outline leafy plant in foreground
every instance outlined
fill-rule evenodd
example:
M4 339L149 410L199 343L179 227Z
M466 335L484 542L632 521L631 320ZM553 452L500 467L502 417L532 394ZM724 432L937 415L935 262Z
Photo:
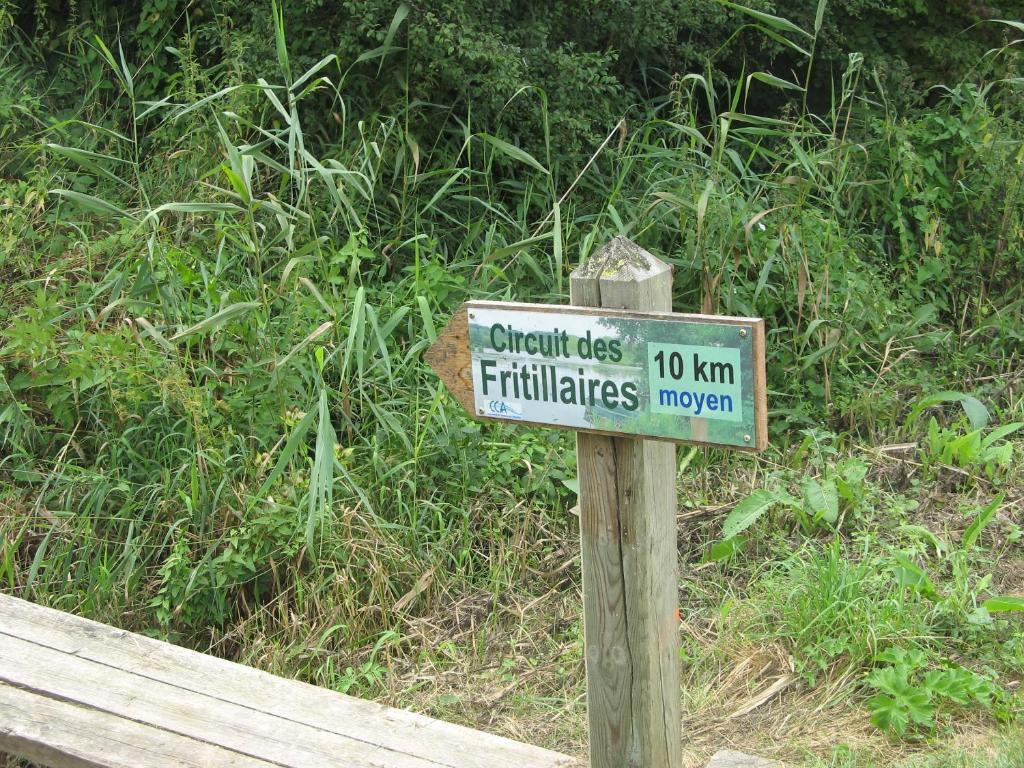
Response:
M957 665L949 664L938 668L928 669L930 659L927 654L917 649L907 650L893 646L877 656L877 660L888 664L871 672L867 678L867 685L880 692L868 701L872 721L877 727L899 737L907 736L910 731L933 732L936 726L936 715L953 711L959 707L980 706L990 710L1001 693L992 679Z
M934 417L930 419L922 452L925 466L929 467L940 464L959 467L968 470L983 471L989 479L994 479L997 473L1004 471L1011 465L1015 448L1006 438L1024 427L1024 422L1016 422L1000 426L986 432L982 427L961 434L960 430L941 427Z
M735 506L723 522L721 539L710 548L706 556L707 560L720 560L737 551L741 535L772 509L781 508L788 511L804 534L813 534L822 530L833 530L840 526L845 515L856 509L864 497L867 466L863 461L855 458L847 458L824 467L821 476L806 475L798 480L793 479L798 493L792 493L780 482L777 487L757 489ZM789 480L784 474L778 480Z

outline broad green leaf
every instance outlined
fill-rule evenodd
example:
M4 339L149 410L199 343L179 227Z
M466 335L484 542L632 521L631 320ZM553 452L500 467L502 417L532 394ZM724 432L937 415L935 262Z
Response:
M807 32L792 22L787 19L750 8L725 0L719 0L723 5L751 16L772 29L784 32L790 32L802 35L813 39L813 35Z
M982 605L989 613L1010 612L1024 611L1024 596L999 596L985 601Z
M123 165L131 165L127 160L73 147L68 147L53 143L47 143L45 146L52 151L69 158L86 170L121 185L131 187L128 183L111 171L103 166L103 163L115 163Z
M387 321L381 328L381 333L384 338L389 338L403 319L410 309L408 306L403 306L394 311Z
M327 314L336 317L337 313L334 307L326 300L313 282L308 277L300 277L297 282L306 289L317 301Z
M1001 19L993 19L992 22L1009 26L1014 28L1023 33L1024 33L1024 22L1020 21L1009 20Z
M711 195L715 186L713 178L709 178L706 183L698 200L697 209L697 218L698 232L701 230L703 221L705 217Z
M90 132L94 132L127 144L134 144L134 141L129 137L123 134L98 124L78 119L70 119L68 120L58 121L48 125L46 130L51 134L64 134L63 128L70 126L81 127L86 129Z
M333 321L326 321L313 331L297 344L282 358L274 365L275 371L283 367L297 354L309 344L330 330L334 325Z
M282 72L289 80L291 79L290 70L290 66L286 42L283 4L279 5L277 0L272 0L271 6L275 36L275 45L278 62Z
M172 353L176 350L168 341L146 318L140 316L136 318L136 323L143 331L147 335L151 338L167 351Z
M422 208L421 215L425 214L434 207L436 203L440 200L452 185L466 174L466 171L463 167L455 170L442 186L437 190L425 206Z
M257 78L257 83L271 103L282 117L287 125L292 126L292 117L290 113L275 93L275 89L284 90L283 86L272 86L263 78Z
M432 313L427 298L419 294L416 298L423 323L424 330L431 344L436 341L437 335Z
M723 524L722 537L725 540L731 539L751 526L780 500L777 494L763 489L759 489L750 494L747 498L738 503L729 514Z
M862 494L863 483L868 471L867 463L860 459L847 459L839 463L838 472L834 476L839 494L849 502L857 502Z
M54 528L55 527L51 526L37 548L28 572L26 582L26 588L30 589L34 584L40 569L44 565L48 547Z
M777 42L807 58L811 58L811 52L807 49L799 45L782 34L769 28L754 25L759 31Z
M941 457L943 462L948 464L955 463L961 466L971 466L979 461L982 444L980 428L957 438L946 444Z
M321 514L330 507L333 498L334 468L336 463L334 454L336 439L336 435L331 421L328 397L326 388L321 388L319 400L317 437L313 465L310 473L308 510L305 537L307 550L313 552L314 535L316 524Z
M118 50L120 63L126 89L130 98L135 99L134 82L131 71L128 66L126 60L121 40L119 38L118 43Z
M812 477L807 477L802 484L803 497L808 512L816 518L824 519L829 525L834 525L838 520L839 511L838 494L836 484L830 480L819 481Z
M556 290L560 293L562 292L563 278L563 235L561 219L561 210L557 200L553 205L553 227L552 232L553 242L554 270L556 274Z
M906 707L913 721L919 725L928 727L932 725L933 719L934 707L931 703L931 693L926 689L915 689L914 692L904 698L903 703Z
M816 12L814 24L814 33L816 37L820 29L821 29L827 4L827 0L819 0Z
M256 492L253 499L254 503L263 499L269 490L284 471L296 453L317 414L311 410L298 424L286 443L273 469Z
M235 193L247 206L251 206L253 202L251 183L251 178L247 178L235 170L226 163L222 163L220 167L230 184ZM255 162L251 156L245 156L242 160L243 166L253 167Z
M801 92L805 90L802 86L787 80L778 77L769 73L768 72L755 72L748 76L747 82L749 87L750 80L754 79L773 87Z
M927 596L933 596L937 593L926 571L903 554L897 553L894 558L898 564L894 571L898 583L902 586L912 588Z
M967 622L974 626L986 626L991 625L993 621L991 615L984 607L979 606L967 616Z
M476 136L484 141L500 153L510 158L523 163L547 175L550 172L542 166L537 160L528 153L520 148L492 135L484 133L480 133Z
M998 440L1003 439L1020 430L1024 426L1024 422L1013 422L1015 423L1006 424L991 430L983 439L982 444L982 448L988 448Z
M373 306L367 304L366 311L368 321L379 351L380 351L380 359L384 363L385 373L389 381L393 376L393 371L391 363L391 356L387 346L385 334L382 331L376 310Z
M130 99L134 99L134 84L130 71L125 63L124 53L119 41L118 45L121 63L120 66L109 49L99 36L94 35L94 40L98 47L102 55L121 82Z
M960 669L940 669L930 671L924 676L923 685L934 693L942 696L962 705L970 703L970 691L969 687L970 673Z
M717 562L728 558L741 550L746 541L745 537L741 536L737 536L725 540L714 542L706 551L702 558L702 562Z
M972 427L979 430L988 424L988 411L983 402L976 397L970 395L966 395L960 399Z
M950 391L944 391L922 398L914 407L911 414L912 420L925 409L946 402L959 402L964 409L973 430L981 429L987 425L990 417L988 410L977 398L960 392Z
M779 131L766 135L783 135L798 128L794 122L780 119L731 111L722 113L721 117L726 117L735 122L739 122L763 126L774 126L779 128Z
M222 98L222 97L239 89L250 88L253 86L237 85L233 85L217 91L187 105L181 107L170 116L169 120L176 121L194 111L200 110L207 105Z
M242 212L242 207L232 203L197 203L173 202L161 205L149 211L144 218L143 222L153 219L158 219L159 215L164 212L185 213L208 213L231 212Z
M69 200L92 212L104 215L113 215L131 219L135 218L126 211L100 198L90 195L70 190L60 189L50 189L49 193Z
M871 722L879 729L902 737L906 732L909 722L909 716L907 710L899 705L892 697L880 694L874 697L868 701L868 707L871 712Z
M887 647L884 651L875 655L875 661L884 662L895 665L903 664L906 657L907 651L899 646ZM873 671L869 677L868 682L871 683L871 681L878 673Z
M393 44L394 39L401 24L409 14L410 8L407 4L401 3L396 11L384 40L380 46L364 52L357 57L354 63L359 63L376 59L381 59L378 69L378 76L382 70L384 59L390 53L403 49Z
M487 254L480 264L485 265L505 256L514 254L529 246L546 241L552 237L552 233L550 232L541 235L532 237L495 249Z
M365 288L361 285L356 292L351 313L349 330L344 351L341 374L341 379L345 380L350 369L352 358L356 357L356 370L361 375L364 363L363 358L363 343L366 313L365 309Z
M296 91L308 80L309 80L328 64L337 60L336 54L330 54L320 59L317 63L312 66L291 85L291 91Z
M974 546L983 530L994 517L1004 498L1004 494L999 494L995 499L979 511L975 518L965 531L962 542L963 549L968 549Z
M253 302L239 302L231 305L200 322L174 335L169 339L172 341L198 333L214 330L229 321L241 315L260 307L261 303Z
M896 665L873 670L867 677L867 683L872 687L896 697L901 698L908 693L911 689L907 680L907 667L902 665Z
M399 28L410 13L410 6L403 2L397 8L381 46L384 52L388 52L397 49L393 44ZM381 74L384 61L382 55L378 70L378 76Z
M948 551L948 546L945 541L923 525L913 524L902 524L896 527L895 531L901 533L907 534L915 539L922 540L932 545L935 549L937 556L941 556Z

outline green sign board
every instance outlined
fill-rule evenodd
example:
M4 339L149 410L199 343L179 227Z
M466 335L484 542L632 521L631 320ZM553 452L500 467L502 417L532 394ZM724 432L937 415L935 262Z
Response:
M445 354L431 353L430 362L476 417L589 431L758 450L767 443L764 374L764 326L760 319L625 311L497 302L468 302L452 320L459 338L465 312L465 342L439 343Z

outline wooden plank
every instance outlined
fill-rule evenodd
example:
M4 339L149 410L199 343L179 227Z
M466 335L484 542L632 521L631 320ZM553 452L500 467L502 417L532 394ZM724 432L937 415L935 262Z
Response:
M591 768L678 768L681 761L677 605L678 579L675 528L675 448L669 443L577 433L587 680L587 693ZM640 310L671 311L671 268L626 239L618 237L570 276L571 299L574 304Z
M344 756L343 766L351 768L436 768L436 763L296 722L266 714L242 705L227 702L70 655L5 634L0 634L0 682L89 708L218 746L246 756L286 766L308 766L312 768L327 768L338 765L338 755Z
M397 761L403 755L429 760L431 765L458 768L511 768L525 764L542 768L569 768L580 764L564 755L416 714L349 697L296 681L288 680L244 666L2 595L0 595L0 633L20 638L81 659L88 660L159 683L165 683L195 694L243 706L255 712L314 727L326 732L369 744L386 754L395 753Z
M0 753L15 754L39 764L59 768L209 768L213 766L233 766L239 768L276 768L279 764L263 761L157 728L152 727L100 711L49 698L32 692L0 684Z
M743 326L751 329L752 339L754 390L753 394L755 429L751 445L718 444L706 440L706 419L693 419L696 439L685 441L657 436L644 436L645 440L715 447L748 452L757 452L765 449L768 445L765 370L765 332L763 319L733 316L723 316L663 311L660 307L651 311L631 309L614 306L584 304L583 279L578 276L575 294L570 281L571 305L539 304L477 300L465 302L455 312L434 343L424 355L425 360L438 375L455 398L471 417L479 421L509 423L505 419L490 417L476 411L471 372L471 355L468 326L470 312L477 309L512 310L528 311L532 313L571 313L575 315L602 317ZM580 430L570 426L517 419L514 424L546 428ZM589 434L620 436L618 432L588 429ZM588 278L597 293L598 278ZM605 279L609 284L616 283L611 279Z

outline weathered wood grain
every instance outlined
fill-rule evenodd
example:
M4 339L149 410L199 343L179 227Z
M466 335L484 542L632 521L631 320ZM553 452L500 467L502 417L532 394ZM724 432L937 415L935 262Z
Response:
M253 758L193 739L97 710L65 702L32 692L0 684L0 753L16 754L38 764L61 768L208 768L212 766L235 766L239 768L273 768L279 764Z
M471 369L471 355L468 331L468 320L469 302L462 305L453 315L436 340L426 352L423 358L438 375L452 394L467 412L476 418Z
M767 396L766 369L766 342L764 321L759 321L753 328L752 346L754 363L755 438L754 449L758 451L766 449L768 445Z
M299 722L289 722L248 707L126 672L0 633L0 682L113 715L187 737L201 743L209 743L249 758L261 759L281 765L300 765L312 768L329 768L337 764L339 755L344 756L344 765L359 768L435 768L430 761L392 750L385 754L378 745L330 732Z
M47 698L122 721L129 728L134 723L228 751L243 759L264 760L281 766L377 766L393 768L511 768L526 765L548 768L570 768L580 763L563 755L416 714L379 705L273 675L0 594L0 689L17 687ZM0 704L0 734L24 726L19 713ZM8 750L26 754L26 734L22 734L20 748ZM53 749L46 740L36 740L37 749ZM119 765L105 762L101 752L95 765ZM205 765L216 766L248 763L210 762Z
M591 768L678 768L681 758L678 657L675 450L671 443L610 437L579 432L577 436L587 679L587 693ZM572 304L638 310L671 311L671 268L626 239L618 237L571 275L570 286Z

